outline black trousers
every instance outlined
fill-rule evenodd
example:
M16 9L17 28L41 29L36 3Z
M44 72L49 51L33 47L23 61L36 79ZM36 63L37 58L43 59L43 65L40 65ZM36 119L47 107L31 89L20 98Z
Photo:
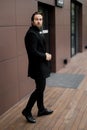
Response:
M43 77L39 78L41 77L35 79L36 88L31 95L29 99L27 104L26 109L28 112L31 112L32 108L36 101L37 101L37 106L39 110L43 110L45 108L44 105L44 92L46 84L46 78L41 78Z

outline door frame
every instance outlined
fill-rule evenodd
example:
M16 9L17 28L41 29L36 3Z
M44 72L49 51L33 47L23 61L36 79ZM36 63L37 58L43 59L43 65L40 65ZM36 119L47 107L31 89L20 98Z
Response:
M71 57L78 53L78 52L82 52L82 4L74 0L71 0ZM72 2L75 6L75 11L74 9L75 13L75 38L74 36L75 40L74 38L75 42L75 52L76 53L72 54ZM79 12L77 12L77 8L79 8L79 11L78 9ZM78 15L78 19L77 16L76 15ZM77 22L78 22L78 23L77 24ZM77 28L77 26L78 26L78 27Z
M55 7L50 5L39 2L38 3L38 8L39 10L39 6L43 6L41 7L47 10L48 10L49 14L48 18L49 16L48 20L49 19L48 23L49 21L49 44L48 42L50 51L51 55L52 53L51 67L51 72L56 72L56 60L55 47Z

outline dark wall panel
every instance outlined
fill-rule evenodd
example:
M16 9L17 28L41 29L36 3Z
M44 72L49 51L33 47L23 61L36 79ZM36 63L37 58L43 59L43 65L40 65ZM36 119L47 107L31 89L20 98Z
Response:
M6 60L12 58L16 57L17 55L17 50L16 35L16 31L15 27L0 27L0 61Z
M29 27L30 26L17 26L16 29L16 38L17 50L17 54L18 56L23 55L27 54L26 53L25 45L24 40L25 35Z
M34 11L37 11L37 1L33 0L16 0L16 24L19 25L29 25L31 23L30 20L31 16Z
M55 35L56 39L56 57L57 55L56 60L56 71L57 71L63 67L64 67L64 62L63 64L64 59L67 59L69 62L70 58L70 1L68 0L66 1L64 1L64 7L62 8L56 7L56 13L55 11L56 15L56 37Z
M15 25L15 0L0 0L0 26L10 26Z
M11 59L13 60L5 61L0 63L0 105L1 103L0 108L0 114L4 112L6 110L7 110L18 101L19 97L19 93L18 80L17 64L17 59Z

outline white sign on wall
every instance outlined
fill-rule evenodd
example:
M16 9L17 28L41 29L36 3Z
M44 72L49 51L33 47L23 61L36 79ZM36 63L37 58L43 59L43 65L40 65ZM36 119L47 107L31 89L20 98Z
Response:
M61 7L63 7L64 3L64 0L55 0L55 2L56 6Z

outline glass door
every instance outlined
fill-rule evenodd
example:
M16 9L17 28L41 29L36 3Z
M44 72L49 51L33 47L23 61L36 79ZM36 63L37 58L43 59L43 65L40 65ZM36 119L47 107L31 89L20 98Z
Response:
M71 54L72 56L76 54L76 18L75 5L74 3L71 3Z
M81 14L80 16L81 10L80 12L81 8L80 9L81 5L77 2L73 1L71 3L71 56L73 56L77 53L79 52L80 44L80 40L79 40L81 36L80 37L81 31Z

